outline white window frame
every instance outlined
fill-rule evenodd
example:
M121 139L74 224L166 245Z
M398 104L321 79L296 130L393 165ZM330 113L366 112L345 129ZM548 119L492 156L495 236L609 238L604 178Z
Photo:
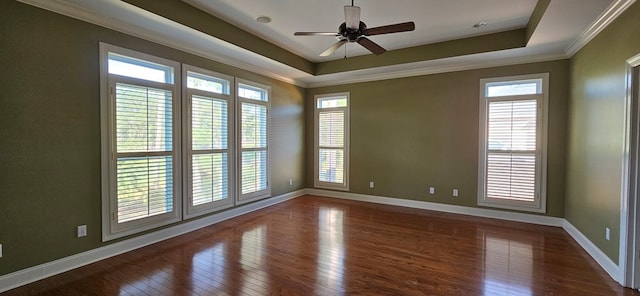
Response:
M316 95L314 97L314 187L326 189L349 191L349 179L350 131L350 92L342 92L340 93L336 93ZM319 114L324 111L328 112L337 110L343 110L345 114L344 133L344 169L343 183L324 182L319 180L319 152L320 148L319 143ZM326 108L322 108L322 112L318 107L318 100L329 97L345 97L347 101L347 107Z
M548 120L548 97L549 73L536 74L504 77L480 79L479 124L479 149L478 182L478 206L542 213L546 213L547 154ZM531 99L535 98L538 102L536 141L537 149L536 160L536 192L533 202L528 202L504 199L492 199L486 197L487 160L488 152L488 140L487 119L488 105L490 101L507 101L516 100ZM490 97L487 94L487 85L494 83L509 84L509 82L517 82L524 80L541 80L539 94L527 95L500 96Z
M181 186L181 148L180 137L181 109L179 88L181 79L180 74L180 63L127 49L100 42L100 68L101 94L100 98L101 114L101 129L102 219L102 240L107 241L177 222L182 219ZM121 223L116 222L115 215L117 211L116 182L116 172L115 109L115 96L113 92L116 82L166 89L172 92L172 126L173 194L173 211L163 214ZM108 73L108 65L109 53L115 54L159 64L173 68L173 83L162 83L127 77Z
M272 98L271 97L271 86L260 84L252 81L236 78L235 84L236 98L236 149L237 153L236 172L236 177L237 183L236 190L236 204L243 204L272 196L271 195L271 146L271 130L270 107ZM245 194L242 194L242 152L246 150L242 148L242 104L245 103L265 106L267 111L267 144L266 148L267 164L267 185L265 189ZM241 97L238 90L241 84L251 86L265 90L267 93L267 101L262 101Z
M202 215L229 208L235 205L235 151L234 146L235 102L234 98L235 92L235 88L234 77L193 66L184 64L182 70L183 114L182 130L184 144L183 153L184 172L183 180L185 180L183 196L183 214L186 219ZM193 154L192 145L192 96L196 95L206 97L211 97L227 101L227 156L228 166L227 171L228 181L228 198L221 200L195 206L192 204L193 196L192 188L193 182L192 178L193 174L192 158ZM228 82L229 94L221 94L187 87L187 77L189 72L211 76Z

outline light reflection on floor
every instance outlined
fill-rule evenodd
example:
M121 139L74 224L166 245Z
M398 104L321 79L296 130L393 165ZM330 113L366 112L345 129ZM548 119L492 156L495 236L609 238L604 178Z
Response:
M212 288L217 289L221 288L226 280L226 242L220 242L210 248L205 249L195 254L192 259L192 278L199 278L207 280L208 288Z
M531 288L533 277L534 259L533 248L531 243L516 241L510 239L506 239L490 233L483 233L484 251L484 296L501 295L507 295L532 296Z
M318 262L324 262L324 264L317 264L316 279L320 285L333 289L338 289L343 286L344 264L345 250L343 233L344 213L341 209L324 207L321 207L318 212L319 216L318 223Z
M164 294L174 286L172 282L174 275L174 271L172 267L165 267L161 269L155 270L141 279L133 281L121 286L119 294L122 295L134 295L154 291L158 294Z
M244 271L243 276L241 292L242 295L263 295L268 292L269 284L268 286L269 279L264 267L264 248L266 244L266 225L262 225L242 233L242 240L240 262L241 267Z

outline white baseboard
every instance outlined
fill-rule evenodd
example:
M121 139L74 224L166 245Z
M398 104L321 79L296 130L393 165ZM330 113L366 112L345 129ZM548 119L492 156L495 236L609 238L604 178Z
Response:
M437 211L458 214L520 222L558 227L562 227L564 222L563 218L552 217L546 216L496 210L481 208L474 208L470 207L437 203L404 199L343 192L315 189L306 189L306 194L321 196L376 203Z
M158 242L180 235L226 220L286 201L306 194L304 189L269 198L252 203L227 210L226 211L183 223L164 229L118 242L84 252L14 272L6 275L0 276L0 293L24 285L101 260L143 247Z
M622 272L618 265L613 261L601 250L599 248L574 226L568 221L565 220L562 227L595 261L615 280L619 283L623 285L623 279Z

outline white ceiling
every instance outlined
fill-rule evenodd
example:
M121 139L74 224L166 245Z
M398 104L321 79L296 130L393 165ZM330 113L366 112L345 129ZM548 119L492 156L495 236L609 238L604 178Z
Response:
M309 87L366 81L495 66L566 58L571 56L636 0L552 0L528 45L521 48L373 68L323 75L312 75L216 38L119 0L17 0L22 2L132 35L294 84ZM416 22L416 31L369 37L389 50L525 27L537 1L528 0L361 0L354 3L363 9L361 19L370 27L409 21ZM331 36L293 36L294 31L335 31L344 18L343 6L349 4L346 0L182 0L188 3L307 59L315 62L324 61L317 55L336 41ZM370 54L355 44L349 44L347 56ZM268 24L258 23L254 18L264 14L274 20ZM474 29L472 24L485 20L489 24L481 29ZM344 51L340 50L328 59L343 58Z

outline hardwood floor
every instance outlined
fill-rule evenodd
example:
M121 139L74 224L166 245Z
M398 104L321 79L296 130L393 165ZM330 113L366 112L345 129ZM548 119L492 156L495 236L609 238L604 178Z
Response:
M609 277L569 235L559 228L524 224L412 209L310 196L305 196L168 240L24 286L1 294L6 295L640 295L637 291L623 288Z

